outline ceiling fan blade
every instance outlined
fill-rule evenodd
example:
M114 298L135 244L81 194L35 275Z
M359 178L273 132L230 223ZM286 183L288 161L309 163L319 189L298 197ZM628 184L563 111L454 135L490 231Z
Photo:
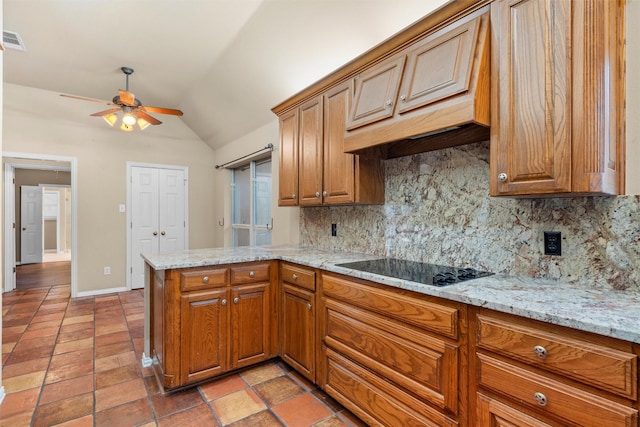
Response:
M135 106L135 96L133 93L123 90L120 89L119 92L120 101L124 104L128 106Z
M143 119L152 125L158 125L162 123L162 122L151 116L145 112L140 109L139 109L132 113L138 117Z
M99 117L104 116L109 114L114 113L121 111L121 108L111 108L113 109L108 109L103 111L91 114L90 116L95 116Z
M184 114L181 110L158 107L144 106L142 107L145 111L149 112L163 114L167 114L172 115L181 116Z
M100 103L107 105L115 105L113 102L102 100L90 98L75 96L74 95L60 94L60 96L75 99Z

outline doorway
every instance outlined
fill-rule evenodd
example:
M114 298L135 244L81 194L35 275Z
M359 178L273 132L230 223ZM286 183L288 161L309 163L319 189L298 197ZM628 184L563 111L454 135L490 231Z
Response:
M77 162L76 158L22 153L3 152L3 159L5 183L4 212L4 272L5 292L16 289L17 281L17 273L26 274L21 282L29 287L40 281L47 283L71 283L71 296L75 297L77 293L76 235L77 201L76 188L77 176L76 172ZM35 240L41 259L23 261L21 256L22 242L21 234L22 230L20 189L22 185L39 189L42 195L41 219L42 230Z

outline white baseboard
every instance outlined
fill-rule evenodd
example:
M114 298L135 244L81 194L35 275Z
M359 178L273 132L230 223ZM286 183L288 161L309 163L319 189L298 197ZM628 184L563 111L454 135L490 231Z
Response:
M6 395L4 386L0 386L0 404L2 403Z
M122 287L112 288L90 291L86 291L78 292L76 297L81 297L94 296L121 292L128 291L128 290L125 285Z
M153 360L154 359L150 358L143 353L141 359L142 367L147 368L152 366Z

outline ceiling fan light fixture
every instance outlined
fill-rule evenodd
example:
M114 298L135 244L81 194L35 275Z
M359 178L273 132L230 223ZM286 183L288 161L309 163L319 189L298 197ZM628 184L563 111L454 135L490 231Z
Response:
M147 121L141 118L138 118L137 120L138 128L139 126L140 130L143 130L149 126L150 126L150 123Z
M132 126L136 124L136 119L132 114L127 112L127 113L124 114L122 119L123 123L131 127Z
M131 125L129 125L123 121L120 127L121 130L129 132L134 130L134 127Z
M118 119L118 115L113 113L102 116L102 117L112 128Z

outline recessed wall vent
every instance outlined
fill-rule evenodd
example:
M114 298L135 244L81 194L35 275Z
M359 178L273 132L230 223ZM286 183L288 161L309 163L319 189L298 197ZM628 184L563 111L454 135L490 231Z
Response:
M21 37L18 33L5 30L3 30L3 43L4 47L20 51L26 51L26 48L23 42Z

